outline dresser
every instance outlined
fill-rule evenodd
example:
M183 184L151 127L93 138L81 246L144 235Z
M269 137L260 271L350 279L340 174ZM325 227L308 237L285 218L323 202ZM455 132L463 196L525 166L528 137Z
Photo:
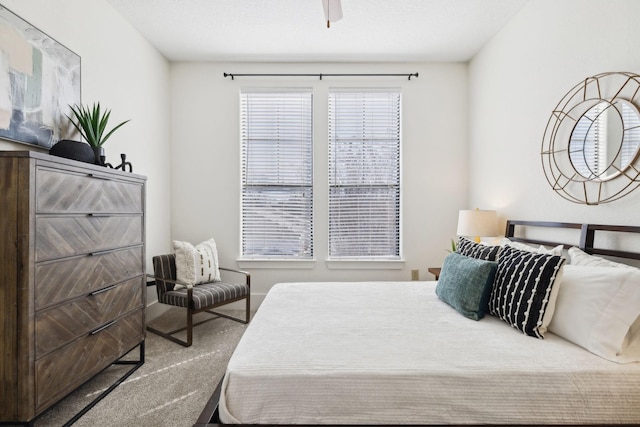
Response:
M140 365L144 359L145 317L145 180L143 176L30 151L0 151L0 387L0 422L29 422L92 377L138 346L140 350Z

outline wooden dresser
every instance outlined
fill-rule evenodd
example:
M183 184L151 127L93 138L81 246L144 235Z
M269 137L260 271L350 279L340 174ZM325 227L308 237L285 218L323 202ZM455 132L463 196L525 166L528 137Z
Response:
M0 422L28 422L137 346L144 360L145 319L144 315L146 287L145 278L145 177L133 174L29 151L0 152L0 387Z

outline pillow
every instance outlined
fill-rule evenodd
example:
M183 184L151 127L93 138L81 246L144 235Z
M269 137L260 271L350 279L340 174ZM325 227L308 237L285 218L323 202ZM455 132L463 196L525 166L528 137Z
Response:
M531 252L562 256L563 254L563 245L559 245L552 248L547 248L541 245L537 248L523 243L511 240L507 238L502 238L499 242L499 246L504 246L508 245L517 249Z
M634 269L567 265L564 269L563 283L559 290L554 316L549 326L550 331L574 343L603 358L620 363L640 361L640 269Z
M490 313L500 318L515 328L527 335L539 338L543 338L553 315L558 290L561 280L561 276L564 258L554 255L540 254L519 250L506 245L500 253L495 280L493 285L489 303Z
M216 281L220 281L217 250L214 239L210 239L195 246L188 242L178 241L173 241L173 245L176 258L176 272L177 280L193 285ZM185 287L182 285L176 285L173 289L180 289Z
M444 261L435 291L437 296L467 318L478 320L484 316L488 308L488 300L498 264L492 261L487 261L464 256L454 252L448 255Z
M501 249L501 246L488 245L477 243L463 237L459 237L458 243L457 252L462 255L474 258L491 261L495 261L498 253Z
M593 266L623 268L630 268L635 269L635 267L624 264L611 261L607 260L606 259L588 254L580 249L576 247L571 247L568 251L570 259L570 264L574 265L585 266Z

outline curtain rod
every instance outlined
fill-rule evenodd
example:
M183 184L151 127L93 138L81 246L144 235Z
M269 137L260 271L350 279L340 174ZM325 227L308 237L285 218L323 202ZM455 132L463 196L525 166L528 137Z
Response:
M399 76L403 77L407 77L410 81L412 76L417 78L419 75L418 73L402 74L331 74L333 73L326 74L322 73L312 74L296 74L298 73L290 74L243 74L227 73L223 73L224 77L229 77L233 80L237 77L249 77L247 76L256 77L317 77L321 80L325 77L395 77Z

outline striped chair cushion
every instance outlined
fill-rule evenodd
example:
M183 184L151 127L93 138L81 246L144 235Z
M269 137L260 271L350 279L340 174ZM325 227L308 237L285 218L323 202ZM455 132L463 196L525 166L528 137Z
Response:
M197 285L193 287L193 297L194 309L197 310L220 303L242 297L247 295L248 291L248 286L244 284L216 282ZM183 307L188 307L187 289L180 289L166 292L159 297L159 301L166 304Z

